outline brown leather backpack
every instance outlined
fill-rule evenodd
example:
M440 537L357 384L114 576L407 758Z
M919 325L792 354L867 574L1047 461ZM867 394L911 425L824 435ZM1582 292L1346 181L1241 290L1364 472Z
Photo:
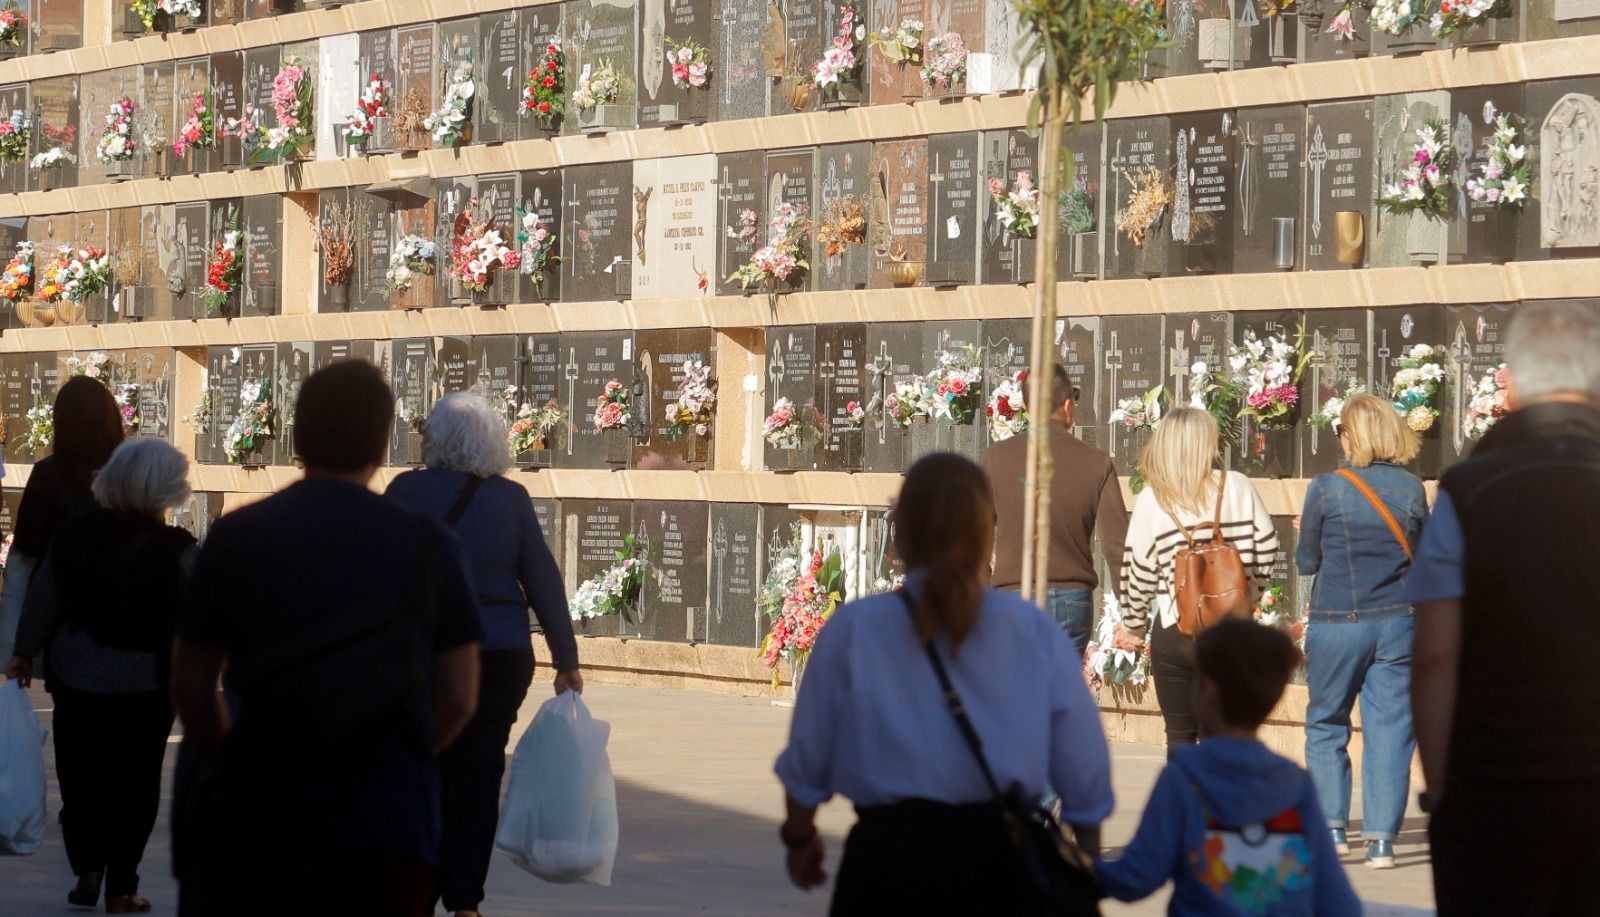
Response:
M1221 523L1222 508L1227 472L1220 472L1214 521L1198 524L1195 528L1211 527L1213 535L1211 542L1197 543L1188 528L1172 516L1188 546L1179 550L1174 559L1174 598L1178 612L1177 627L1182 634L1189 637L1228 617L1251 618L1249 577L1238 550L1224 539Z

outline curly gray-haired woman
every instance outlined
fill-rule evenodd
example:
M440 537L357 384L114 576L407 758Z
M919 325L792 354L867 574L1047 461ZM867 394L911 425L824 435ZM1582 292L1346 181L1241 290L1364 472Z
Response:
M424 430L423 455L426 468L397 476L386 493L414 510L433 515L455 529L470 563L480 605L484 632L478 710L464 732L441 758L444 823L439 887L445 908L458 914L477 914L495 834L505 747L532 678L534 663L530 642L528 611L532 606L556 666L555 693L583 688L562 578L544 539L527 491L502 475L512 465L505 422L484 398L465 393L446 396L435 405Z
M177 611L195 542L191 534L165 523L166 513L189 498L188 460L172 446L157 439L136 439L118 446L93 480L92 493L98 508L62 523L30 586L8 674L27 685L33 674L32 658L46 650L47 685L55 706L52 730L62 802L61 822L68 859L79 884L67 897L72 904L93 907L105 882L107 913L149 912L152 903L138 895L138 868L159 808L162 765L174 715L168 699L169 664Z

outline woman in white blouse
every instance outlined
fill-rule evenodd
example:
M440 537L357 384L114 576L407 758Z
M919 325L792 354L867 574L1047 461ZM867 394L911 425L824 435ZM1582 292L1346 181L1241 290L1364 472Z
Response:
M949 710L926 650L930 640L982 742L982 752L1000 787L1036 801L1050 788L1061 796L1061 819L1074 826L1084 847L1097 848L1098 826L1113 808L1107 745L1074 648L1059 627L1035 606L987 585L995 516L987 478L975 463L943 452L922 459L907 472L894 516L896 550L909 573L905 590L855 601L839 609L818 637L795 707L790 742L775 766L786 791L788 817L780 832L792 880L804 890L824 883L824 846L813 821L817 807L837 793L854 802L860 819L847 839L833 901L833 914L948 913L1000 915L1018 913L1013 853L988 784Z
M1218 429L1215 420L1204 410L1187 407L1174 410L1162 419L1138 460L1146 485L1135 501L1124 551L1121 579L1124 588L1123 619L1116 642L1125 648L1138 651L1149 639L1156 696L1164 719L1168 748L1198 742L1198 727L1194 712L1195 668L1193 640L1179 632L1173 594L1174 557L1188 544L1183 531L1217 520L1225 540L1236 548L1258 585L1270 579L1279 545L1270 514L1247 476L1213 469L1218 452ZM1210 541L1212 532L1208 526L1193 537ZM1217 486L1223 487L1219 513Z

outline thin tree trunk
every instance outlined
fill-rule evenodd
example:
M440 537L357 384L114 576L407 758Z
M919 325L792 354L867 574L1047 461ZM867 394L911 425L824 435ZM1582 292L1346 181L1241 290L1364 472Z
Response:
M1046 344L1047 337L1053 339L1053 333L1041 324L1041 311L1035 308L1031 317L1029 372L1025 396L1026 403L1030 406L1024 479L1024 509L1022 537L1017 542L1022 553L1020 592L1024 600L1043 602L1043 595L1035 593L1034 570L1036 556L1028 540L1036 528L1037 510L1037 492L1033 486L1038 478L1038 460L1042 449L1047 448L1046 438L1048 418L1045 408L1050 388L1040 367L1049 365L1053 348Z
M1030 495L1034 523L1028 530L1033 551L1031 591L1035 602L1044 603L1049 583L1052 459L1048 444L1050 417L1060 405L1050 403L1054 372L1054 334L1056 321L1057 243L1060 227L1058 201L1063 169L1061 153L1066 117L1062 87L1049 86L1041 114L1040 161L1042 169L1038 229L1036 236L1036 297L1031 404L1040 406L1030 412L1030 474L1025 488Z

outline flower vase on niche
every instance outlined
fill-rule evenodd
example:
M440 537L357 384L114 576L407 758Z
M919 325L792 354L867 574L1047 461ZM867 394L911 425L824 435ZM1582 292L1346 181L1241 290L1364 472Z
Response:
M862 101L862 90L858 82L852 80L838 82L836 90L823 94L819 107L824 110L844 110L859 107Z
M633 443L633 439L625 429L615 428L601 431L601 435L605 438L605 459L608 465L612 466L612 470L623 470L628 466Z
M1458 47L1474 47L1489 46L1518 41L1518 21L1510 15L1483 17L1476 25L1457 31L1452 37L1452 43Z
M685 436L685 447L684 457L687 464L695 470L703 470L710 462L711 431L708 427L707 433L703 435L691 430Z
M1359 266L1363 261L1365 245L1364 230L1364 219L1362 211L1338 211L1335 215L1336 243L1336 260L1341 265Z
M139 177L139 170L136 162L132 157L125 159L118 159L104 163L105 176L108 183L117 183L134 179Z
M626 130L630 127L632 106L614 102L596 104L588 109L581 109L578 113L578 121L580 132L587 134L601 134Z
M1076 279L1095 279L1099 273L1099 233L1094 231L1069 234L1070 263L1072 275Z
M938 424L926 415L920 414L911 418L909 428L909 451L907 457L907 466L921 458L938 450Z
M660 120L663 126L676 126L705 123L710 120L711 108L711 92L693 89L676 93L675 101L662 104L660 108Z
M1248 476L1276 479L1293 478L1298 472L1296 454L1298 443L1297 431L1291 426L1264 426L1253 422L1244 424L1243 434L1242 463L1244 467L1237 469L1245 472Z
M347 284L332 284L328 285L329 299L329 312L347 312L349 308L349 288Z
M139 286L124 286L118 292L117 308L122 320L141 320L150 316L155 292L147 287Z
M787 100L791 109L796 112L802 112L808 110L811 104L814 93L811 84L803 79L797 79L792 85L789 91Z

